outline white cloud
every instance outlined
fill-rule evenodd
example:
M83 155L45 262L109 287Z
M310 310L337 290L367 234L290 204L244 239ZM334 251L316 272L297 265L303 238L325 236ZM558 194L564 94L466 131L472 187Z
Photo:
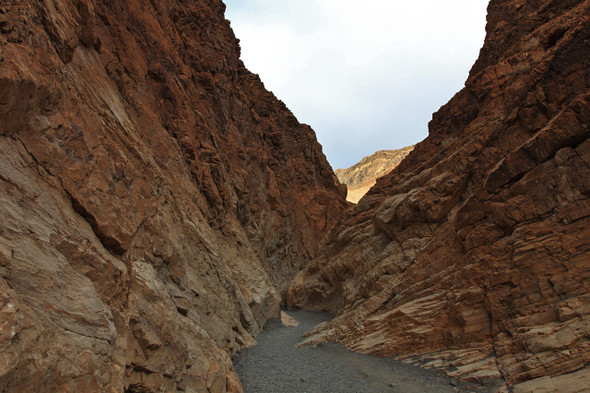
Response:
M427 136L427 124L432 114L461 88L483 42L487 0L417 0L411 1L387 0L226 0L227 8L226 15L241 43L243 61L250 70L260 75L266 87L284 101L301 122L309 123L315 130L329 160L335 168L349 166L377 150L402 147L417 142Z

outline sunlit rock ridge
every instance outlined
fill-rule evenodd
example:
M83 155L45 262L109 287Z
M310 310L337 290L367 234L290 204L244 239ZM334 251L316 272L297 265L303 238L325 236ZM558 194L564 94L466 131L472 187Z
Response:
M347 185L347 201L357 203L368 191L375 184L377 179L385 175L390 172L413 150L414 146L410 146L402 149L390 150L382 150L364 158L358 163L346 169L336 169L335 172L340 182Z
M501 390L510 384L516 392L590 392L590 146L590 1L524 1L490 0L485 43L463 89L433 116L427 139L417 145L397 169L380 179L357 206L346 211L332 232L320 256L295 278L286 293L289 306L331 311L338 315L332 322L317 329L307 338L308 342L339 341L355 351L407 358L445 369L453 376L485 382Z

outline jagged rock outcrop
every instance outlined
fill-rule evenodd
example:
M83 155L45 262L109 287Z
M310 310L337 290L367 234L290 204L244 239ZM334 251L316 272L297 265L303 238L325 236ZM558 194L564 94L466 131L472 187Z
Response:
M347 200L353 203L357 203L369 190L375 184L377 179L389 173L413 150L414 146L410 146L401 149L391 150L382 150L364 158L358 163L346 169L336 169L335 173L341 183L347 185Z
M302 125L239 61L239 46L225 18L222 0L181 1L177 0L33 0L0 2L0 390L14 392L238 392L242 390L229 358L237 349L254 344L254 337L268 317L278 315L279 289L317 252L322 233L334 223L345 203L344 194L309 126Z
M429 136L390 174L380 179L358 206L347 211L333 232L322 255L294 279L287 292L289 306L329 310L339 314L335 320L311 333L308 341L336 340L357 351L413 359L437 367L455 366L448 372L462 378L514 385L514 392L590 392L590 188L590 0L540 1L491 0L488 10L487 38L463 90L433 116Z

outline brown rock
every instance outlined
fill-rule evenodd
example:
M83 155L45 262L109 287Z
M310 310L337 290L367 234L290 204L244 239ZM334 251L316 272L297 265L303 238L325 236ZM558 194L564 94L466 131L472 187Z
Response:
M280 314L281 322L285 327L297 327L301 324L299 322L282 310Z
M99 1L36 1L3 2L0 25L0 256L0 391L120 392L167 391L234 392L242 391L229 357L240 348L251 346L266 319L279 313L279 291L317 252L323 231L333 225L345 203L340 186L310 128L299 123L286 107L264 88L259 78L246 70L239 58L239 46L225 18L222 1Z
M338 341L357 351L419 360L441 368L455 366L454 377L513 385L520 392L544 391L559 392L588 391L585 367L590 356L587 339L590 322L590 128L590 69L588 65L590 30L590 1L584 0L561 2L490 1L486 41L463 89L434 115L428 139L418 144L396 170L378 180L362 201L364 209L347 209L320 256L293 280L287 292L288 306L327 310L339 314L333 321L309 333L307 342Z

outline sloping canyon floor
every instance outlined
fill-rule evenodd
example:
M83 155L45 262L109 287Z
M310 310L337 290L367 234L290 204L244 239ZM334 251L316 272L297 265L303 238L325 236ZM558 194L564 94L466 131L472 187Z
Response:
M324 344L314 347L297 348L297 343L301 341L305 332L320 323L332 319L331 314L297 310L288 313L301 324L297 327L284 327L278 317L268 321L262 334L257 338L258 344L237 354L234 359L234 364L243 385L245 393L372 393L427 393L486 392L486 387L464 384L449 379L440 373L424 369L412 364L389 358L389 359L355 353L337 344Z

